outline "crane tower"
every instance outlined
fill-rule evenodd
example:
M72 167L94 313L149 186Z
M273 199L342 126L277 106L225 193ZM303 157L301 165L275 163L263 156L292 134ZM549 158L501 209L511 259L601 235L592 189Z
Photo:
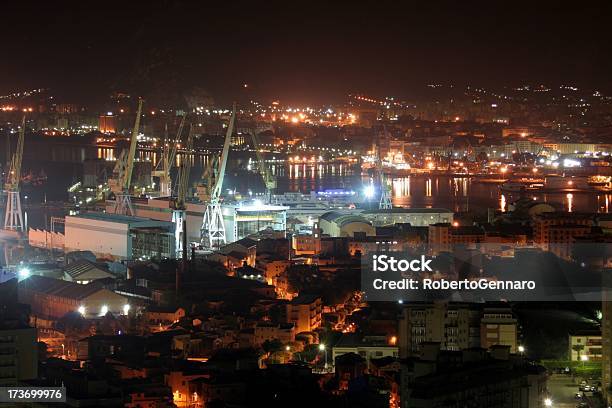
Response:
M21 124L16 148L12 157L5 187L7 194L7 200L4 225L4 229L15 231L24 231L24 226L23 215L21 206L19 185L21 178L21 173L25 132L25 127L26 119L24 114Z
M236 112L236 106L234 103L221 154L217 180L215 180L215 185L211 193L210 200L206 208L201 229L201 236L202 246L207 250L214 250L227 243L221 204L221 195L231 140L231 138L234 128Z

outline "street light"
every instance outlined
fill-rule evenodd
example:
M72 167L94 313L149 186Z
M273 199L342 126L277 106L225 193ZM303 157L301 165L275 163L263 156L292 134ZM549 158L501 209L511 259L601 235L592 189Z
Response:
M585 362L589 360L589 357L588 356L583 354L582 356L581 354L580 360L583 362Z
M553 403L552 399L548 398L545 398L544 401L544 406L547 407L551 407Z
M518 348L519 353L523 354L525 351L525 347L521 345L519 345Z
M364 193L366 198L369 199L373 198L373 197L375 193L375 189L373 185L371 184L364 188Z
M321 343L320 345L319 343L319 349L320 351L324 351L325 357L325 364L324 366L327 371L328 365L327 353L327 349L325 345L326 344Z
M18 270L18 276L20 280L27 279L30 275L30 271L28 268L24 267Z

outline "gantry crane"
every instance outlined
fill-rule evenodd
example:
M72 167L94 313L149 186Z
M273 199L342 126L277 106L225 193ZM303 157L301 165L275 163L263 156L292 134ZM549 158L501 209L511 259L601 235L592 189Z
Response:
M119 172L120 178L118 179L120 190L115 193L116 199L114 212L117 214L128 215L134 215L133 207L131 203L130 188L136 152L142 110L143 100L139 99L136 117L131 137L129 150L126 158L124 152L122 152L119 165L121 167Z
M266 190L266 198L265 202L270 203L272 199L272 195L277 186L277 182L275 177L270 170L266 164L262 153L260 150L260 146L259 142L255 128L254 127L251 133L253 146L256 152L257 157L258 161L258 169L263 179Z
M220 157L220 161L218 171L218 176L215 182L215 186L212 190L210 200L205 211L201 231L201 242L203 247L207 250L214 250L227 243L221 205L221 196L224 178L232 135L234 128L236 113L236 104L234 103L224 142L223 149Z
M154 176L159 177L160 183L160 196L172 196L172 187L170 171L174 163L177 151L178 145L180 143L182 132L186 118L186 114L183 114L178 129L176 137L173 141L168 140L167 126L166 128L164 145L161 158L152 174Z
M376 149L376 166L379 179L381 194L379 204L379 209L391 209L393 208L389 189L386 184L386 179L384 173L380 144L380 140ZM383 130L385 138L387 137L388 133L385 125L383 125Z
M382 164L382 159L380 156L380 150L379 152L377 162L377 168L379 177L381 192L381 197L379 203L379 209L392 209L393 207L391 199L390 191L386 184L386 180Z
M10 163L10 167L7 176L5 187L7 195L7 199L4 226L4 229L15 231L24 231L24 225L20 199L20 195L19 184L21 179L21 175L26 119L24 114L20 127L17 144Z
M175 231L177 258L186 257L186 230L186 201L189 184L191 165L189 155L193 145L193 126L191 124L186 142L184 147L185 155L181 157L181 165L178 177L178 183L177 196L174 202L173 217L173 221L175 224Z

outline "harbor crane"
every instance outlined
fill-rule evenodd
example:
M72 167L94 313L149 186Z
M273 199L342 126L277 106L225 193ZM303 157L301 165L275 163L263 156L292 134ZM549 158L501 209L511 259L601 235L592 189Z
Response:
M214 250L227 243L221 204L221 196L231 141L231 137L234 129L236 113L236 104L234 103L224 142L223 149L220 157L220 161L216 181L206 208L201 229L201 243L205 250Z
M251 134L253 146L255 150L257 156L258 164L258 169L263 179L266 191L266 196L265 203L271 203L273 193L277 186L277 182L275 177L265 163L264 156L260 150L260 146L256 130L253 128Z
M380 144L380 142L376 149L376 161L377 171L379 178L381 193L379 204L379 209L392 209L393 207L391 199L390 192L386 184L386 179L384 173L382 159ZM383 124L383 130L385 138L389 135L385 126Z
M160 196L172 196L172 185L170 172L175 160L179 142L180 142L183 129L187 115L183 113L175 139L171 142L168 138L167 127L166 128L164 145L161 158L152 174L155 177L159 177L160 188L159 190Z
M24 231L24 224L20 198L20 191L19 187L21 176L23 153L25 134L26 117L24 115L22 119L16 147L11 159L6 181L5 187L7 195L6 210L5 214L4 229L14 231L20 232Z
M390 191L386 184L386 180L383 169L382 163L382 159L379 153L377 161L377 168L379 176L381 192L381 195L379 203L379 209L392 209L393 207L391 199Z
M130 146L126 157L123 151L119 163L120 168L118 172L119 176L118 183L120 184L117 187L121 189L115 192L116 199L114 211L115 214L129 215L133 216L134 212L131 201L130 191L131 181L133 170L137 146L137 141L139 132L143 101L143 100L139 98L137 113L130 141Z
M197 196L200 201L205 203L209 202L215 182L218 176L219 154L213 153L209 158L205 165L200 179L196 186L196 190Z
M175 224L175 233L177 258L186 258L186 201L189 185L189 181L191 165L189 154L193 146L193 125L191 125L188 134L187 140L184 147L186 154L182 157L178 178L177 196L174 202L173 217L173 221Z

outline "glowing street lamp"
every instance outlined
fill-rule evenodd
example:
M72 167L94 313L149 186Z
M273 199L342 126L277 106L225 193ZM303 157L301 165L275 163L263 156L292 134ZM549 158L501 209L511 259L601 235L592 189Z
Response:
M82 306L82 305L78 307L78 311L80 314L84 316L86 312L86 310L85 306Z
M519 353L523 354L525 351L525 347L521 345L519 345L518 348Z
M31 274L30 270L26 267L23 267L18 270L18 277L20 280L27 279Z
M364 193L366 198L369 199L373 198L375 193L375 190L374 185L370 184L364 188Z
M321 343L320 345L319 343L319 349L320 351L324 351L325 357L325 364L324 366L327 371L328 366L327 349L325 345L326 344Z
M545 398L544 401L544 406L547 407L552 407L553 403L552 399L550 398Z

